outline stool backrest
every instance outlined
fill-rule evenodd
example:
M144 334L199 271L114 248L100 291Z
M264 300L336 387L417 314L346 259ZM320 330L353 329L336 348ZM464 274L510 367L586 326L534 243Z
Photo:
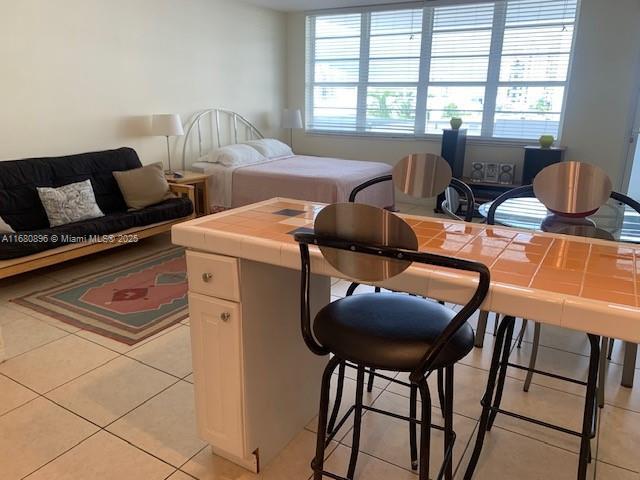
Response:
M349 197L349 202L355 202L358 193L367 188L376 184L393 180L395 187L405 194L418 198L433 198L445 192L451 192L443 203L442 208L447 215L458 220L463 220L455 214L460 204L460 196L463 196L466 207L465 221L472 221L475 207L475 199L471 188L460 180L453 178L450 164L442 157L434 154L426 153L424 154L412 154L405 157L396 164L391 175L385 175L371 179L355 187Z
M408 195L419 198L432 198L444 192L451 182L452 176L452 171L450 166L445 159L436 154L413 154L405 157L394 166L393 175L394 184L398 190Z
M551 165L545 168L533 179L533 190L536 198L552 212L561 215L569 216L584 217L594 213L607 202L612 192L612 183L605 171L593 165L575 161L568 161Z
M301 286L301 327L305 342L313 352L322 355L329 352L313 338L311 325L309 292L311 269L309 245L316 245L327 261L339 271L357 281L379 281L398 275L413 263L417 263L476 273L479 278L477 287L468 303L457 313L441 337L424 356L419 369L412 373L417 381L420 375L429 370L438 355L455 334L481 305L487 295L490 283L490 270L481 263L417 251L417 239L410 226L400 218L390 212L367 205L348 203L329 205L318 214L313 233L299 233L294 236L300 247L302 271ZM370 222L359 218L364 215L371 216L374 220ZM376 231L364 231L373 227ZM348 222L353 222L355 226L350 226Z

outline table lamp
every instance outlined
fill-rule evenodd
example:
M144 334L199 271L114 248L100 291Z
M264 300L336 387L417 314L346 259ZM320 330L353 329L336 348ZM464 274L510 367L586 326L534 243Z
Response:
M166 174L173 175L174 173L171 167L171 158L169 137L174 136L180 136L184 135L184 131L180 116L177 114L160 114L152 116L151 134L154 136L165 136L167 142L168 164L168 170L165 171Z
M290 131L290 145L293 150L293 129L302 129L303 127L302 114L300 109L284 109L282 115L282 128L289 129Z

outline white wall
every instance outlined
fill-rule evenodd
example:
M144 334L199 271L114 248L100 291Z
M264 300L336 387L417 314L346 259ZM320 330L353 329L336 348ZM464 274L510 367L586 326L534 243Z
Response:
M137 149L144 163L166 159L165 138L148 137L148 116L154 113L181 113L185 121L195 111L209 107L226 107L242 113L268 133L279 135L279 116L286 94L286 14L247 5L236 0L2 0L0 19L0 159L55 155L117 147L127 145Z
M564 128L560 143L568 148L566 158L579 160L599 165L607 170L618 189L623 180L631 112L635 106L631 100L640 84L636 77L640 48L640 2L636 0L582 0L574 62L567 101ZM407 154L417 152L440 153L440 141L389 140L356 137L310 135L298 130L294 135L296 150L307 154L328 155L355 159L384 161L392 164ZM296 13L288 16L288 49L289 107L304 107L305 62L305 19L303 14ZM470 161L515 162L520 173L524 153L521 146L481 145L472 142L467 145L467 168Z

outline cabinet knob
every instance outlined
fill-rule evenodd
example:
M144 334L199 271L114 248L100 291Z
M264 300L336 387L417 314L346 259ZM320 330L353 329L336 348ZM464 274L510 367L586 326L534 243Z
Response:
M202 280L206 283L210 282L212 280L213 276L212 274L207 272L202 274Z
M229 321L231 317L231 314L228 312L222 312L220 316L221 320L225 322Z

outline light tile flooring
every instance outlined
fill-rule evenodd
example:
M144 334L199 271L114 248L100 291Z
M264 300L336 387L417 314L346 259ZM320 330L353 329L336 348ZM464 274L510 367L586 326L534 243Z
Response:
M168 236L160 236L137 245L0 282L0 319L9 359L0 366L0 480L27 478L33 480L84 479L188 480L308 479L311 474L309 463L315 447L315 424L313 420L258 477L210 453L210 449L198 438L195 428L188 320L132 347L80 330L8 302L12 298L169 246ZM484 480L519 479L575 479L578 444L575 439L500 415L492 432L488 434L476 478ZM636 375L637 388L631 390L620 387L621 347L618 342L608 369L607 402L600 419L589 478L616 480L640 480L640 369ZM357 479L417 479L409 467L408 430L405 423L367 412L363 420L363 434ZM522 392L523 373L510 369L503 406L578 429L583 399L581 388L536 375L530 393ZM484 389L493 341L491 321L483 349L474 349L456 369L455 426L458 436L455 452L456 465L466 466L480 411L479 400ZM552 328L544 328L538 366L560 374L584 377L587 369L587 343L583 335ZM366 395L367 403L404 414L408 409L407 390L378 378L372 393ZM351 440L349 422L327 451L327 469L345 474ZM521 362L527 360L531 345L526 341L521 350L513 350L513 358ZM433 464L442 457L440 434L434 431ZM352 398L355 387L353 372L349 372L344 398ZM347 284L341 281L333 284L334 299L344 294ZM409 207L411 213L427 213L418 207ZM440 420L438 408L434 408L434 421ZM462 478L462 468L458 468L455 478ZM525 339L531 340L531 328Z

